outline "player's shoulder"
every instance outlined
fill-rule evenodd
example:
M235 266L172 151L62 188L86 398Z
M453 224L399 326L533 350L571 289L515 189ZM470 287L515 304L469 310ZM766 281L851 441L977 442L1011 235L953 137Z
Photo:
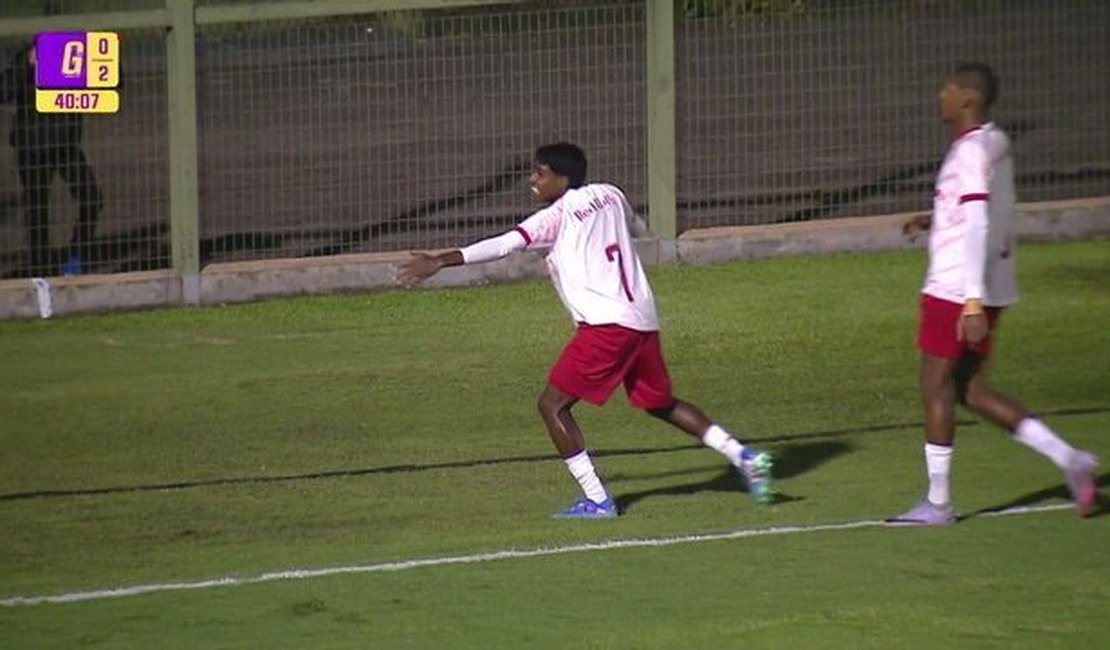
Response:
M562 199L536 208L528 218L530 220L543 220L560 217L565 211L565 203Z
M989 143L978 133L966 135L953 143L948 158L958 165L976 167L991 159Z
M569 206L593 205L597 207L612 204L617 205L626 202L625 195L620 188L611 183L590 183L570 189L564 194L560 202Z
M988 122L961 137L954 145L956 153L962 156L975 156L984 155L992 159L997 157L999 153L1008 151L1010 147L1010 139L1005 131L992 122Z
M592 190L588 193L591 202L620 209L625 209L628 205L628 200L622 189L615 184L603 182L589 184L588 187Z
M612 183L606 182L589 183L586 187L594 188L594 191L601 193L612 193L624 198L624 192L620 187Z

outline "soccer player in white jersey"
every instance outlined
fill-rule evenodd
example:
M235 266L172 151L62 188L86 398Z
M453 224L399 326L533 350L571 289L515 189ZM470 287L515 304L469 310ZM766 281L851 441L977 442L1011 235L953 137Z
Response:
M1012 150L1008 136L987 118L998 94L998 82L991 68L978 62L958 65L939 92L940 113L953 138L936 180L933 212L908 221L904 230L909 237L928 229L929 264L922 292L917 345L922 353L920 389L924 409L926 434L925 455L928 483L927 496L908 511L886 521L893 525L947 525L957 522L948 487L955 431L954 416L955 400L994 423L1012 432L1016 440L1047 457L1062 470L1081 517L1093 512L1098 497L1093 476L1098 462L1092 454L1072 447L1035 416L1012 399L993 390L987 383L987 362L991 352L991 334L1004 308L1017 301L1014 265L1014 232L1015 194Z
M742 475L754 500L765 503L773 501L771 455L741 444L726 429L711 420L696 406L675 397L661 349L653 294L631 238L646 232L643 222L634 213L621 190L611 184L586 183L587 160L581 149L571 143L558 143L538 147L530 180L532 192L544 206L508 232L441 255L415 253L412 259L400 265L399 281L408 288L445 267L496 260L528 247L550 246L546 259L552 282L576 325L576 331L550 371L548 384L538 399L538 408L553 443L585 495L555 517L602 518L618 516L618 506L597 475L571 407L581 400L601 406L622 382L632 405L676 426L727 457Z

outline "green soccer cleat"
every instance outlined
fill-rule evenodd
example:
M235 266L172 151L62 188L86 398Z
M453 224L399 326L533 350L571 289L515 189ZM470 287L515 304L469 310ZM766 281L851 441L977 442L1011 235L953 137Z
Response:
M765 504L774 503L776 496L773 486L773 460L770 453L754 449L744 449L741 455L741 463L738 469L744 478L749 494L757 503Z

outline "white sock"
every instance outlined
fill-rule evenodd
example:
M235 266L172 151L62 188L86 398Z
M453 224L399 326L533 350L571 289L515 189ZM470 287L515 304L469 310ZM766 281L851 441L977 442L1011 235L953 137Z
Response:
M1031 416L1022 420L1015 429L1014 438L1018 441L1050 459L1061 469L1066 468L1074 449L1041 421Z
M741 458L744 446L738 441L726 430L716 424L712 424L702 436L702 440L705 445L717 451L726 456L733 465L738 467L741 463Z
M596 473L594 466L587 452L584 450L574 456L564 459L567 468L577 481L581 487L585 496L595 503L603 503L609 496Z
M929 481L928 500L935 505L947 505L950 500L949 478L953 453L953 447L949 446L925 443L925 456Z

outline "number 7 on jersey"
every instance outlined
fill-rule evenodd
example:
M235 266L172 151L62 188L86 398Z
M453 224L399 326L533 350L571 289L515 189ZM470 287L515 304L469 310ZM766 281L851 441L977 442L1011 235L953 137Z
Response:
M633 302L633 297L629 287L627 281L623 266L623 259L619 244L615 243L608 245L605 249L607 259L611 262L617 262L621 286L629 302Z

